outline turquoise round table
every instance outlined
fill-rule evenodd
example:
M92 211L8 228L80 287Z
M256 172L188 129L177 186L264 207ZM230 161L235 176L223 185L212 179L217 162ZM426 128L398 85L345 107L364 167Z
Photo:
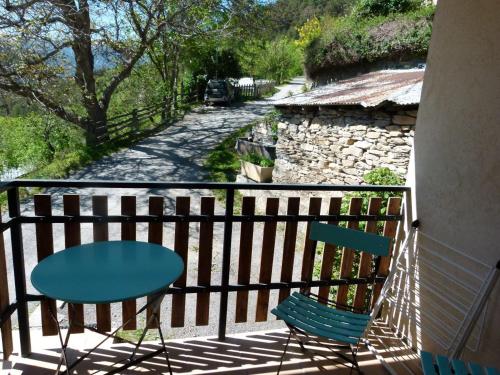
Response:
M173 251L160 245L135 241L104 241L72 247L49 256L36 265L31 275L31 283L44 296L69 303L71 309L76 304L100 304L124 301L146 296L150 296L146 305L137 311L137 315L151 307L152 314L149 319L155 319L159 331L162 348L136 358L136 353L148 329L149 321L141 337L127 363L119 368L111 370L108 374L117 373L161 353L165 353L170 374L172 373L159 319L160 304L168 288L184 272L184 263L181 257ZM61 364L65 363L67 373L103 343L106 339L71 364L67 362L66 351L71 330L67 331L66 339L63 341L56 311L49 311L57 325L62 348L60 361L56 371L58 374ZM101 334L95 327L80 324L85 328ZM103 333L107 338L114 337L120 327L110 334ZM69 322L70 328L79 322L72 322L70 317Z
M178 254L160 245L143 242L129 241L99 242L72 247L56 253L42 260L34 269L31 275L32 284L39 292L50 298L72 303L84 303L93 304L118 302L154 294L166 288L180 276L184 269L183 261Z

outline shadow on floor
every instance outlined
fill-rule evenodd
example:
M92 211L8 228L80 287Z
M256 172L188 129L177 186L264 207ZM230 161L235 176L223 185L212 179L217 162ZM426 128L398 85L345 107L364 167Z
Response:
M282 330L255 334L237 335L227 338L224 342L208 338L176 340L167 342L173 373L234 374L269 374L276 373L280 359L288 334ZM328 373L341 375L350 373L350 367L335 363L339 358L327 349L311 344L306 352L302 352L293 340L286 355L282 370L282 374ZM5 368L11 368L11 374L41 375L53 374L59 358L60 349L56 348L38 349L28 358L11 357L11 361L3 363ZM75 374L84 374L101 373L110 370L110 365L117 361L126 359L131 351L131 345L117 344L108 346L97 350L76 368ZM165 357L160 355L134 368L126 370L123 374L168 373ZM378 375L387 373L375 357L367 349L362 348L358 356L361 369L366 374ZM141 347L140 354L145 354L160 347L155 343L146 343ZM83 353L76 350L69 350L70 361L75 359ZM314 355L313 351L325 356Z

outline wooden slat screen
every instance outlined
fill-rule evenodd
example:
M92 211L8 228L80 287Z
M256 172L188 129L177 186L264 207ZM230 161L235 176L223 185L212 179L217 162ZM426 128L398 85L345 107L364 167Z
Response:
M238 279L238 284L243 285L248 285L250 281L253 245L254 223L249 221L241 223L239 255ZM247 322L248 302L249 291L238 291L236 299L236 310L235 323ZM243 197L242 202L242 215L247 215L250 217L255 214L255 197Z
M354 253L353 249L344 248L342 254L340 270L340 278L347 278L351 277L353 267ZM351 215L358 215L361 213L362 205L362 198L351 198L348 213ZM336 302L341 305L345 305L347 301L349 286L347 285L340 285L337 292ZM359 222L355 221L349 221L347 227L351 229L359 229Z
M211 282L212 263L213 241L213 236L214 224L210 222L200 222L199 247L198 270L198 285L203 286L210 286ZM196 325L208 325L209 319L210 293L206 292L197 294L196 315ZM215 197L201 197L201 215L213 215L215 206Z
M266 284L271 282L273 263L275 246L277 222L265 222L263 232L262 249L259 282ZM257 297L256 320L258 322L267 320L270 290L259 290ZM266 211L266 215L271 216L278 214L279 206L279 198L267 198Z
M0 232L0 311L2 311L8 307L10 303L9 296L7 273L6 256L5 252L4 239L3 232ZM2 345L3 359L7 361L10 355L13 351L12 322L10 318L5 320L0 328L2 341ZM0 224L2 221L2 213L0 208Z
M299 215L301 210L313 216L321 215L323 199L329 201L328 214L333 215L341 214L344 197L311 197L304 208L300 206L300 197L266 198L265 220L257 223L252 218L262 214L257 205L256 197L246 196L242 198L241 213L244 217L238 239L233 238L233 247L239 246L239 257L232 262L238 269L237 284L242 286L252 284L252 264L260 264L258 284L272 283L273 272L280 271L279 280L283 282L321 280L331 280L338 271L341 279L369 277L373 271L374 260L370 254L362 253L358 256L352 249L343 249L330 244L317 248L315 243L309 239L310 224L294 220L281 224L268 218L278 215L280 203L287 205L286 214L293 217ZM214 215L217 203L214 197L201 197L198 247L198 270L192 282L187 280L190 230L189 216L192 198L180 196L175 199L175 214L181 216L181 220L176 218L173 248L184 260L186 266L183 275L172 285L176 287L197 286L207 287L212 286L215 239L214 222L209 219ZM64 222L65 247L81 244L80 195L63 195L63 214L74 219ZM349 200L348 215L378 215L387 204L387 215L400 215L401 198L393 197L386 201L379 197L370 198L367 212L362 212L363 198L354 197ZM148 224L148 243L164 244L164 214L165 196L149 196L149 215L153 217ZM108 207L108 196L92 196L92 214L103 219L93 223L93 242L109 240ZM36 245L39 262L54 252L53 224L45 222L36 222ZM365 307L369 286L361 284L356 286L340 285L335 298L339 304L353 303L357 307ZM186 295L174 293L172 297L171 310L171 327L183 327L186 323L186 304ZM211 292L196 292L196 306L195 319L196 325L208 325L210 320L210 306ZM271 290L259 289L256 293L255 321L261 322L269 319L269 310L274 307L270 302ZM253 319L248 317L249 303L249 291L237 290L236 295L236 305L228 307L235 310L235 322L246 322ZM98 304L96 308L97 329L103 332L111 331L112 323L110 304ZM42 301L42 327L44 336L57 334L57 328L48 313L50 306L55 312L55 301ZM8 291L6 287L5 263L2 236L0 236L0 308L8 306ZM53 216L51 196L47 194L39 194L34 197L35 216ZM122 302L122 321L132 320L123 328L129 330L138 328L135 316L137 306L135 300ZM137 213L137 197L124 195L121 199L121 216L134 217ZM138 227L135 222L121 221L121 240L136 240ZM2 341L5 353L9 351L10 322L5 322L2 328ZM395 237L398 221L389 221L384 223L383 236ZM386 276L389 268L390 257L382 257L378 276ZM317 289L321 298L330 298L332 287L323 286ZM82 322L84 318L83 305L76 305L76 314L71 318ZM275 251L276 238L282 251L281 264L275 264ZM377 233L377 221L366 222L366 232ZM276 292L280 302L290 294L290 289L284 288ZM348 221L347 228L359 229L359 221ZM262 238L262 252L254 252L254 246L261 243ZM377 297L381 284L375 288L373 298ZM155 328L158 323L151 321L148 328ZM297 259L297 253L303 251L302 259ZM333 225L340 225L335 221L329 221ZM84 331L76 328L74 333ZM152 315L148 308L147 317ZM317 249L324 249L320 254ZM220 259L217 253L215 259Z
M305 239L304 246L302 267L301 278L302 281L310 282L312 279L316 247L315 241L309 240L310 228L310 223L308 223L305 235ZM318 197L311 197L309 204L309 215L320 215L321 209L322 198Z
M148 242L157 244L162 245L163 241L163 222L151 222L148 226ZM150 196L149 199L149 214L160 218L163 216L164 204L164 198L160 196ZM158 328L158 321L155 319L151 319L153 311L150 305L147 309L146 316L147 316L146 321L148 325L148 328ZM147 297L148 302L151 301L151 297Z
M54 253L53 240L53 228L51 223L37 223L35 226L36 241L37 247L37 261L39 262ZM41 302L41 313L42 335L57 335L57 325L51 316L51 312L57 316L56 301L54 300L45 300ZM34 195L34 207L35 215L40 216L52 216L52 207L51 196L46 194L42 195Z
M185 267L184 271L180 277L174 282L174 286L178 287L182 287L186 286L187 276L188 257L189 235L189 222L176 222L175 227L175 240L174 248L184 261ZM172 296L172 312L171 323L172 327L183 327L185 319L185 294L176 294ZM190 209L190 197L176 197L176 215L189 215Z
M387 215L396 215L400 213L402 200L398 197L392 197L388 199L387 208ZM385 257L381 257L381 259L377 276L386 276L388 275L394 244L392 245L390 251L390 255ZM384 224L383 235L391 238L395 238L398 224L398 222L394 221L386 221ZM379 295L382 288L382 284L377 284L375 286L372 298L372 306L376 301Z
M283 244L283 253L280 282L288 282L292 281L296 247L298 223L296 222L287 222L285 228ZM290 197L288 200L287 215L298 215L300 208L300 197ZM290 295L290 289L280 289L279 294L279 303Z
M332 277L334 263L337 250L337 246L328 243L324 245L322 263L321 269L320 280L330 280ZM340 213L342 201L342 198L336 197L330 198L329 213L331 215L335 215ZM330 292L331 288L328 286L324 287L320 287L318 293L321 298L328 299ZM338 222L334 221L329 221L328 224L334 225L338 225Z
M136 300L130 300L128 301L122 302L122 319L124 324L123 329L126 330L133 330L137 329L136 308ZM136 215L136 196L121 196L121 214L123 215L132 217ZM121 240L129 240L136 241L136 223L121 223Z
M96 315L97 329L102 332L107 332L111 331L111 317L110 304L96 304ZM92 196L92 210L93 214L105 218L108 214L108 200L107 196ZM94 242L105 241L109 240L109 232L108 223L93 223L93 238Z
M367 252L361 252L360 259L358 271L358 278L369 277L373 273L372 263L373 255ZM361 284L356 286L356 290L354 299L353 306L359 309L363 309L365 306L365 301L367 290L367 284ZM382 198L370 198L368 208L368 215L379 215L382 203ZM365 231L371 233L377 233L377 221L367 221Z
M81 244L81 224L76 220L73 222L68 222L64 224L65 242L65 246L66 248L79 245ZM81 326L84 324L84 313L82 304L74 304L72 305L68 305L68 314L70 321L78 323L72 325L71 333L83 333L85 329ZM78 217L80 214L80 195L63 195L63 205L64 215Z

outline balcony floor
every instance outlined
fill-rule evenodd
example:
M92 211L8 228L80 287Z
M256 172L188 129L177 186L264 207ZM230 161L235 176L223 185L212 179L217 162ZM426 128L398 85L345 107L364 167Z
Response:
M273 330L229 335L224 343L208 337L168 340L167 344L174 374L276 374L280 357L288 335L287 330ZM59 357L60 349L57 337L42 337L40 331L32 330L33 354L28 358L21 358L15 354L11 356L10 361L4 361L0 370L0 374L11 374L36 375L53 374ZM351 369L331 361L338 358L329 351L311 344L309 348L328 356L328 360L318 355L308 355L301 352L299 347L292 339L282 370L282 374L301 374L328 373L338 375L349 374ZM97 350L86 360L77 367L77 374L99 373L109 369L110 364L126 357L132 347L127 344L115 344L109 343ZM360 350L358 360L364 374L377 375L388 374L377 358L363 346ZM103 337L93 333L73 335L70 341L70 360L78 357L85 348L91 347ZM168 373L164 356L159 356L123 373L130 374L157 373ZM158 344L153 341L143 344L141 353L158 349Z

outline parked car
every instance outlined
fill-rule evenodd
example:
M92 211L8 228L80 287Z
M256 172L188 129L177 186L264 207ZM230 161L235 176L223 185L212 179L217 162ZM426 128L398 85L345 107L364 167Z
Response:
M205 104L218 103L224 103L229 106L234 98L235 92L233 84L229 80L209 80L206 88L204 98Z

